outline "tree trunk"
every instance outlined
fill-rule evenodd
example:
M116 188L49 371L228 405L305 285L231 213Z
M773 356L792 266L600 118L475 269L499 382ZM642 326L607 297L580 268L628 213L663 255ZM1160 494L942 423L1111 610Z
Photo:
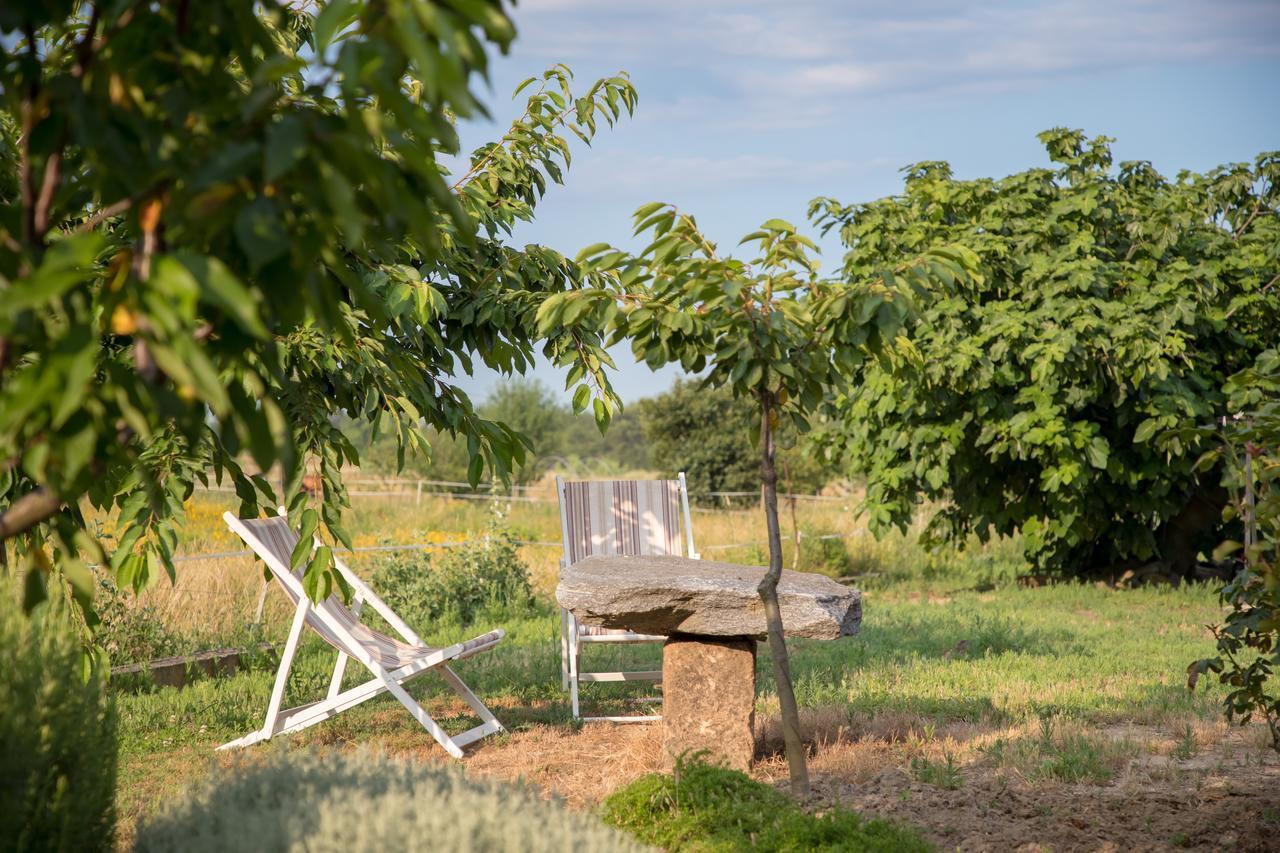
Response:
M801 532L798 525L797 504L797 497L794 485L785 456L782 460L782 466L788 492L788 498L789 510L793 527L793 536L794 548L792 564L792 570L798 570L801 556L802 540Z
M768 640L774 667L780 704L783 735L789 768L792 795L801 799L809 797L809 783L805 751L801 736L798 710L789 669L789 660L777 592L782 568L782 546L777 504L777 473L775 465L775 445L770 421L773 411L773 398L766 390L760 396L762 418L761 431L763 496L769 543L769 567L758 588L766 616Z
M1227 490L1220 485L1196 490L1182 509L1162 524L1158 532L1160 555L1170 574L1189 580L1195 579L1196 559L1200 537L1222 521L1222 510L1230 499Z

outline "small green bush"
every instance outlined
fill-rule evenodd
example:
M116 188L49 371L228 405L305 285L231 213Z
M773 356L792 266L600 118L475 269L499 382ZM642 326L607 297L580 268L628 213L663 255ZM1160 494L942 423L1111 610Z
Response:
M30 615L24 614L15 594L16 578L0 574L0 705L0 849L18 851L88 851L109 849L113 846L115 785L117 754L114 710L100 672L94 671L85 679L83 651L63 605L55 601L44 602Z
M783 793L753 780L743 773L694 761L680 761L673 776L656 774L645 776L611 795L604 803L604 821L666 850L705 853L751 849L766 851L799 851L820 849L834 851L929 851L933 847L913 831L881 820L868 820L849 810L834 809L818 817L805 812Z
M432 554L426 551L406 552L389 557L375 572L373 583L376 590L401 617L416 625L443 619L465 625L472 623L483 612L499 611L505 613L529 609L533 596L527 566L519 556L517 540L513 532L494 519L480 540Z
M593 818L544 801L535 790L466 778L460 768L404 763L377 756L278 752L261 765L232 767L216 772L206 785L139 829L133 849L139 853L218 853L235 850L376 853L416 850L553 853L564 851L636 851L647 849Z
M94 602L94 608L100 620L94 631L94 640L107 654L113 665L152 660L177 654L181 651L182 639L165 626L157 609L152 605L130 604L129 595L119 589L112 579L104 575L98 579L98 587Z

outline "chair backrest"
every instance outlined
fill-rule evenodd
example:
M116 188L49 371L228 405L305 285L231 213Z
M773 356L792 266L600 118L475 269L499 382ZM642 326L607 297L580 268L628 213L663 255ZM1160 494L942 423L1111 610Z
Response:
M258 519L238 519L228 513L223 516L228 524L264 561L292 604L296 606L305 594L301 580L302 569L290 571L291 555L298 541L298 535L284 516ZM332 629L330 623L318 616L322 614L335 621L362 640L367 630L360 625L359 619L346 605L336 592L315 604L306 617L307 623L329 643L342 651L347 644Z
M565 481L558 477L557 486L561 515L564 550L563 565L571 565L588 556L605 555L637 556L642 555L695 555L684 475L680 474L676 480ZM687 551L682 548L680 528L683 519Z

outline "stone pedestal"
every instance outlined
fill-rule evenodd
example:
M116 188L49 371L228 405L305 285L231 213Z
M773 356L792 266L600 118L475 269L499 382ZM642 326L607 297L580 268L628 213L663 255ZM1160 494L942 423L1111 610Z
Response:
M745 637L718 637L675 633L665 642L663 654L663 732L664 760L668 769L674 766L677 757L688 751L709 750L708 760L744 771L748 769L754 753L753 719L754 715L756 640Z

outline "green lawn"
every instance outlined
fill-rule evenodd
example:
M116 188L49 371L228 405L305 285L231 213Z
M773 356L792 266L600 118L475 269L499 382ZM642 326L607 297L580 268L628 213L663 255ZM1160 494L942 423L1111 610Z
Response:
M1009 542L940 557L924 555L915 544L899 539L896 553L889 544L858 543L830 559L831 572L865 571L849 580L864 589L863 625L859 635L833 642L795 641L791 650L799 700L822 725L865 731L889 718L910 732L927 733L967 723L991 736L968 746L967 758L1017 768L1027 777L1104 782L1132 748L1093 735L1094 729L1118 723L1144 724L1175 733L1221 714L1216 684L1191 695L1184 686L1186 665L1214 649L1205 625L1220 618L1215 592L1207 585L1119 590L1084 583L1025 588L1014 583L1017 561ZM247 670L230 677L201 680L183 689L121 687L117 694L121 741L120 815L126 839L132 822L148 814L208 769L213 747L259 727L274 676L274 659L262 654ZM412 623L431 644L444 645L501 625L508 637L496 650L458 664L459 672L517 736L491 741L517 765L524 760L519 732L575 732L560 685L557 612L544 598L520 614L489 612L470 626ZM435 749L411 717L385 695L288 739L289 746L378 744L393 749ZM334 653L315 637L305 639L286 694L286 707L319 698L327 686ZM448 730L460 731L475 723L437 680L428 675L409 686ZM602 669L650 669L661 665L658 645L590 648L589 665ZM644 693L641 685L586 685L583 695L597 710L615 712L631 707L625 697ZM922 753L908 765L916 777L944 787L959 778L941 753ZM765 722L777 710L769 656L759 656L757 710ZM358 667L348 666L348 683L364 678ZM717 556L748 562L756 555L728 553Z

